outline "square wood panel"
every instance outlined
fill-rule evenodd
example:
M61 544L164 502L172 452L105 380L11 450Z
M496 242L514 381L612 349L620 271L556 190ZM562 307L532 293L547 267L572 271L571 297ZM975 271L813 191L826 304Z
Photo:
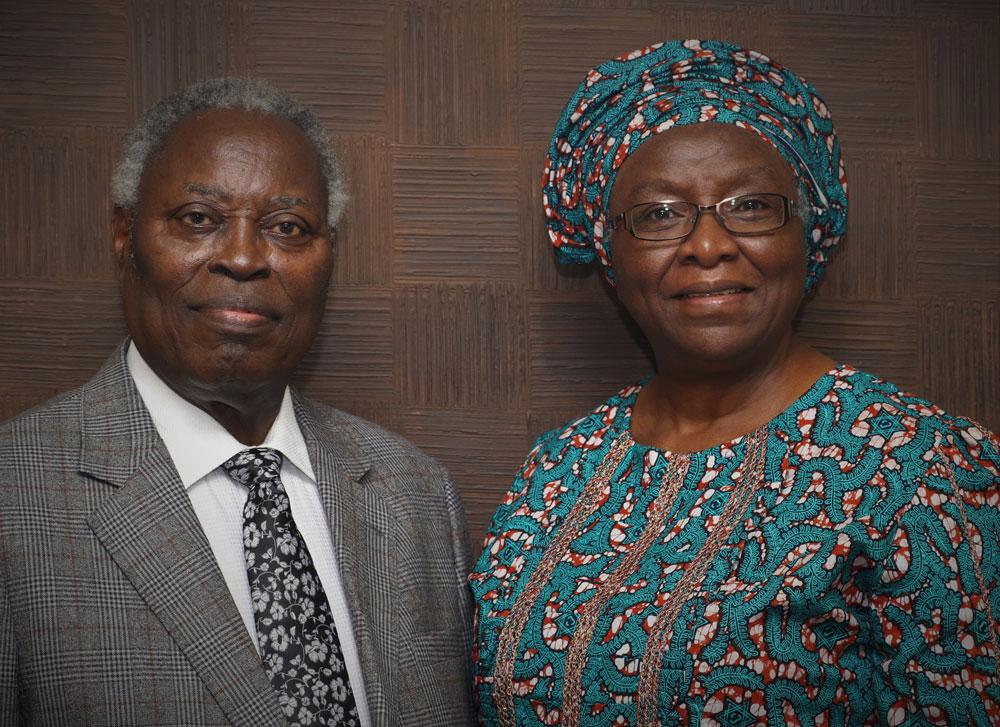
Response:
M70 281L70 287L79 280L115 280L115 267L112 253L110 177L120 155L123 133L117 130L93 128L43 128L35 130L0 130L0 277L58 279Z
M392 149L393 216L395 239L393 258L394 281L401 283L431 280L518 280L521 276L521 260L519 254L520 208L517 181L518 153L513 149L446 147L396 147Z

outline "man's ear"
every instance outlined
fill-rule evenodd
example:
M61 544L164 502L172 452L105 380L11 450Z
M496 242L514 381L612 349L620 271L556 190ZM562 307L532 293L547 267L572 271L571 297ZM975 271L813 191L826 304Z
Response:
M123 267L128 255L128 247L130 240L132 221L132 216L129 211L116 205L113 210L112 225L115 257L120 270Z

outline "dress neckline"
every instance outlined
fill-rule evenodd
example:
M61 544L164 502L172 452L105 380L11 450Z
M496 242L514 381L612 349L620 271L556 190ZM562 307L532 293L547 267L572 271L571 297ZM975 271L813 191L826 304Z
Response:
M667 458L681 456L694 457L702 454L735 448L760 427L699 450L685 451L675 451L637 442L632 435L631 421L633 409L638 395L652 377L652 373L638 382L621 401L615 425L620 437L625 437L628 445L644 453L655 452L658 456ZM857 371L852 365L838 361L835 366L822 374L801 394L787 407L766 422L767 430L771 431L775 422L787 416L792 412L797 412L809 406L818 396L827 392L830 387L829 379L837 380Z

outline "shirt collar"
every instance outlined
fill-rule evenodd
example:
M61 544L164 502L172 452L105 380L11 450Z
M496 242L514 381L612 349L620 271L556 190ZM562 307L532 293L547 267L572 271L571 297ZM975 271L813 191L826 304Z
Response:
M181 397L164 382L145 362L134 343L130 342L126 358L127 365L137 389L170 456L185 488L189 488L232 456L248 447L237 440L218 422L207 413ZM296 419L289 389L286 387L279 412L261 446L275 449L281 452L285 459L315 483L315 476L301 430Z

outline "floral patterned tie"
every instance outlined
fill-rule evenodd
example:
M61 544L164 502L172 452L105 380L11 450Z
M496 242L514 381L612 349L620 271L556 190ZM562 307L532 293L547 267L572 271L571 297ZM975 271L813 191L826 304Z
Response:
M279 476L283 455L271 448L251 448L234 455L221 466L233 480L249 488L249 495L244 508L243 540L246 565L261 658L290 725L360 725L355 699L350 684L337 632L327 599L305 544L292 518L289 499Z

